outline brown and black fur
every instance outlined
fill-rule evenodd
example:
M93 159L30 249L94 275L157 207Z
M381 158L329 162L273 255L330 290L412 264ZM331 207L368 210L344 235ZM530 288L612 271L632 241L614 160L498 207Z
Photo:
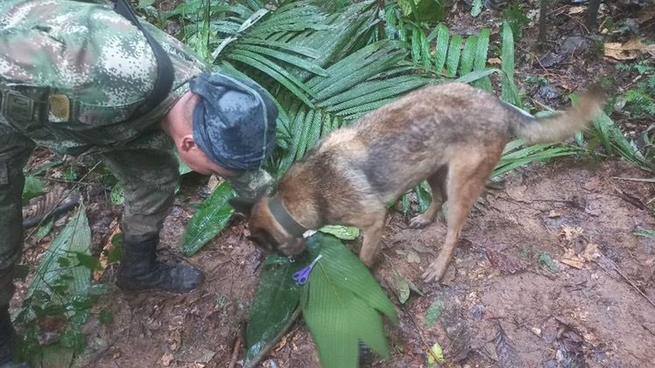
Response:
M364 116L351 126L339 129L322 140L305 159L294 164L280 181L278 191L284 206L295 220L308 229L317 229L327 224L339 224L359 227L363 232L363 243L359 258L370 267L378 250L387 212L385 204L392 202L426 178L433 192L432 203L426 212L411 219L410 226L418 229L432 223L445 200L449 201L446 237L438 257L423 275L426 281L439 280L446 271L467 216L498 161L507 141L514 136L530 143L560 141L585 128L601 109L603 99L599 93L588 93L582 96L578 104L564 112L547 118L534 119L503 103L495 96L465 84L453 83L422 88ZM267 200L261 199L251 207L237 200L232 203L237 210L249 215L249 226L253 240L261 246L291 256L303 251L302 239L293 238L271 215Z

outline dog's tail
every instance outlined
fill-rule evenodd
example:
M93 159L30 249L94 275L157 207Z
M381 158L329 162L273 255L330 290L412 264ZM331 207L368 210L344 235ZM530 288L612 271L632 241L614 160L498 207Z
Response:
M559 142L586 128L597 115L601 112L605 98L603 92L598 88L593 88L581 96L577 104L563 112L543 118L536 118L522 114L516 114L517 118L512 118L510 125L511 133L529 143Z

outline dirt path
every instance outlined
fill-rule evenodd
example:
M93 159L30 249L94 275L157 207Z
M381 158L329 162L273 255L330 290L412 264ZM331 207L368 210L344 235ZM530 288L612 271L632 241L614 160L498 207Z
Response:
M508 174L503 190L487 190L465 227L463 237L443 286L422 283L420 273L436 255L446 231L441 221L423 230L406 229L402 215L394 214L386 231L384 256L380 255L375 274L399 308L400 324L387 329L391 337L393 357L390 363L375 362L374 367L425 367L425 344L441 343L450 367L517 367L516 358L526 367L652 367L655 360L655 307L611 267L615 266L651 299L655 300L654 268L655 240L632 235L633 230L655 228L655 218L617 196L617 189L645 201L655 196L655 185L619 180L613 177L644 177L643 173L619 161L598 163L566 161L544 166L537 165ZM127 295L114 288L99 304L113 312L114 322L106 327L92 320L87 327L91 347L79 366L135 368L158 367L226 367L233 354L235 341L244 322L257 281L259 254L245 240L243 225L237 222L190 261L205 270L209 281L199 290L187 296L153 295ZM318 367L314 346L303 324L296 324L262 367ZM176 208L166 222L163 244L176 244L192 211L183 206ZM394 271L417 284L425 296L413 294L403 306L399 303L392 289ZM429 329L424 323L424 313L435 298L443 304L441 318Z

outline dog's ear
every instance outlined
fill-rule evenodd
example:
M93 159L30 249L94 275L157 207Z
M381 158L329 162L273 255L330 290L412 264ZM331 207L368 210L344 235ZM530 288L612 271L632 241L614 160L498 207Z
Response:
M256 202L256 199L252 199L239 197L236 197L229 200L229 203L234 209L237 213L240 213L247 217L250 217L251 213L253 207Z

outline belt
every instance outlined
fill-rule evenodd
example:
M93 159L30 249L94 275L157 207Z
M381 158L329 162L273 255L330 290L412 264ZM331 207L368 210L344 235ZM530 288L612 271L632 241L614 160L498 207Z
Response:
M28 132L43 127L41 123L46 116L49 104L49 88L19 85L11 86L13 85L0 84L0 112L6 119L0 119L0 123L10 126L19 131Z

